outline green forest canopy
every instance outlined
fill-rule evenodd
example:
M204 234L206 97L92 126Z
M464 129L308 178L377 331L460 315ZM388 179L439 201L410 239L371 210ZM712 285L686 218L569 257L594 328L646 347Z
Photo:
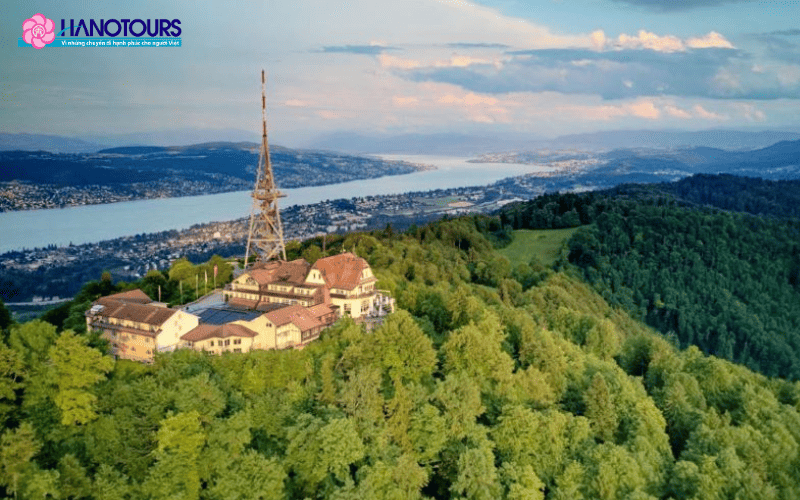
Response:
M612 306L570 271L552 272L535 263L512 266L483 235L502 232L496 220L479 217L437 222L402 235L379 232L349 235L328 248L343 245L369 260L383 288L391 290L401 309L370 334L344 319L302 351L263 351L215 356L189 350L159 356L153 366L111 360L86 338L39 321L12 326L0 346L0 492L11 498L182 499L376 498L579 499L800 498L800 384L771 378L692 349L678 350L645 325Z
M617 305L667 335L675 336L682 346L697 345L705 352L744 364L770 376L800 379L800 220L759 217L707 208L683 206L668 195L642 187L632 187L632 192L550 195L512 207L500 215L503 221L522 228L564 225L568 216L586 225L569 240L566 261L578 267L586 281L612 305Z

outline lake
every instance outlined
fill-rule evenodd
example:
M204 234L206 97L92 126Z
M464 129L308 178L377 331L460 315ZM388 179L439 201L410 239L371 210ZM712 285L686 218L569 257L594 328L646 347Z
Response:
M0 213L0 253L27 248L96 242L130 235L176 229L184 229L196 224L218 221L226 221L249 216L252 201L249 190L217 194L174 198L143 200L57 209L38 210ZM437 169L401 175L353 181L343 183L283 190L288 195L279 202L281 207L317 203L321 201L375 195L398 194L408 192L485 185L508 177L553 170L549 166L499 163L468 163L466 158L419 155L378 155L382 158L431 165Z

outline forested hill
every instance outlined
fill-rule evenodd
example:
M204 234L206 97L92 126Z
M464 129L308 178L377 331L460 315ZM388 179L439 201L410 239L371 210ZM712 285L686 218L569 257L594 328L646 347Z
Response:
M500 239L504 234L496 219L466 218L441 222L396 235L390 230L327 240L328 253L349 249L370 261L382 289L390 290L401 309L370 334L348 321L340 321L304 350L230 353L217 357L189 350L159 356L152 366L113 360L87 344L89 338L39 322L11 326L0 345L0 495L22 499L388 499L673 499L744 498L794 500L800 497L800 385L770 378L691 349L680 351L644 325L611 306L576 277L525 264L512 268L483 235ZM322 241L305 241L289 258L322 256ZM140 285L106 283L86 285L86 296Z
M259 144L217 142L184 146L166 147L146 146L111 148L92 153L59 154L42 151L0 151L0 181L18 181L66 186L113 185L152 181L161 181L173 177L186 180L232 178L252 182L259 157ZM289 188L330 183L363 178L414 172L417 167L407 163L321 151L297 150L274 146L270 148L275 175L281 179L281 187Z
M726 178L700 177L672 185L628 186L602 193L552 195L509 207L501 213L501 220L518 228L542 228L586 225L570 239L562 261L578 267L586 280L611 304L620 306L665 334L676 338L682 346L697 345L705 352L742 363L764 374L800 379L800 219L765 218L697 206L686 199L716 204L729 208L740 208L737 198L755 211L777 215L794 214L798 211L796 185L752 181L754 188L749 195L744 194L747 180L733 182ZM677 201L669 192L687 193ZM778 203L789 202L782 214ZM712 186L721 186L715 193Z
M670 195L677 201L687 205L710 206L733 211L777 217L800 217L800 180L782 180L778 181L724 174L718 175L698 174L672 183L646 184L641 185L628 184L615 187L602 192L611 195L648 196Z

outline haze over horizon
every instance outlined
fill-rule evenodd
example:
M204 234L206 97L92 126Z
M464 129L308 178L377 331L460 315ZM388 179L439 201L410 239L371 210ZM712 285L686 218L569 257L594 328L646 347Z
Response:
M33 8L12 3L2 24L0 131L94 137L188 130L256 131L260 120L260 68L267 69L270 137L273 142L295 147L319 136L343 131L364 134L528 134L539 137L612 130L800 129L800 31L796 24L800 11L798 3L737 0L689 0L681 2L655 2L651 0L607 0L551 1L491 0L469 3L455 0L357 1L339 4L317 0L294 2L242 2L232 6L211 2L176 3L107 1L100 5L62 3L44 0ZM59 25L61 19L181 19L181 48L17 48L23 21L39 12Z

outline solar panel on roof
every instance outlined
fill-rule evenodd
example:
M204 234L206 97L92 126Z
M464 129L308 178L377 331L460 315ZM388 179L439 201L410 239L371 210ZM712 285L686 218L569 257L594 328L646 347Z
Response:
M252 311L246 311L218 308L210 308L200 312L195 313L200 319L200 323L220 325L236 321L250 321L260 316L263 313Z

